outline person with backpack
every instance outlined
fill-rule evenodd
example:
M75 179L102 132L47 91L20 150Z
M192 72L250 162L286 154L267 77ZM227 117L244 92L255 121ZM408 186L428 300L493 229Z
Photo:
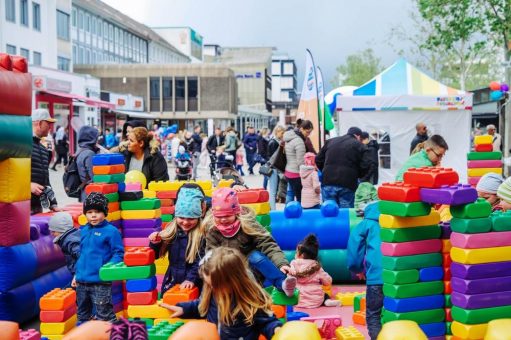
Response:
M96 128L89 126L84 126L79 130L78 139L78 144L80 148L76 156L76 163L78 174L80 178L80 182L82 185L79 201L81 202L85 201L86 196L85 189L85 185L91 182L93 178L92 159L95 154L98 153L99 149L96 145L99 133Z
M229 126L230 127L227 127L225 131L226 133L225 141L225 145L226 147L225 152L231 155L235 158L237 149L239 148L240 144L237 136L235 131L233 127Z

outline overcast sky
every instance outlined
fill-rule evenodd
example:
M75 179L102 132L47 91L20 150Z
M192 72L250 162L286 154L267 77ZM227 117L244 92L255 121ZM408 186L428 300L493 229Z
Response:
M316 65L322 69L327 86L327 90L331 89L330 81L335 75L335 67L344 62L346 56L369 47L373 48L378 56L382 57L382 65L387 66L393 63L398 56L386 42L391 27L400 23L406 26L411 5L411 0L244 0L102 0L133 18L149 26L190 26L203 36L205 44L217 44L223 46L274 46L280 51L286 52L296 61L298 69L298 88L300 92L303 75L305 48L311 49Z

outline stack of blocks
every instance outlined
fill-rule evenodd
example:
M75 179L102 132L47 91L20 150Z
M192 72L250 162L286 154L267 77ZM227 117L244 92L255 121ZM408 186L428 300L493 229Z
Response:
M499 151L493 151L493 136L489 135L474 136L474 141L475 151L467 153L468 181L470 185L476 186L481 176L490 172L502 175L502 166L503 164L501 160L503 154Z
M121 201L121 214L123 230L123 241L125 247L148 247L148 236L153 232L160 229L162 223L161 216L161 201L157 198L145 198L135 199L140 196L130 197L125 197L127 193L122 193L121 197L129 199Z
M453 335L462 339L478 339L484 337L489 322L494 319L509 318L511 314L511 294L510 290L511 278L511 212L497 212L491 213L491 205L483 199L479 199L473 203L451 208L453 216L451 223L451 242L452 246L451 253L452 263L451 267L452 281L452 331Z
M77 308L76 301L76 292L71 289L62 290L57 288L47 293L39 300L40 310L40 330L42 335L50 340L59 340L63 338L65 334L75 327L77 320L76 312Z
M354 313L352 319L353 323L360 325L366 325L366 295L364 294L359 294L354 297Z
M256 215L256 220L271 233L270 220L270 215L269 194L267 190L261 189L249 189L238 193L238 198L240 205L248 207L253 209Z

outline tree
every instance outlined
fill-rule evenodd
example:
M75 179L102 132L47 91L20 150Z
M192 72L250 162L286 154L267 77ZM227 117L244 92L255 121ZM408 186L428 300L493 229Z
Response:
M366 50L347 56L345 63L336 68L336 77L330 81L334 88L340 86L352 85L353 86L360 86L372 78L383 70L381 63L381 59L375 56L374 52L371 48L367 48Z
M489 38L495 41L496 45L503 48L505 59L507 61L511 60L511 0L484 0L483 2L485 18L489 26Z

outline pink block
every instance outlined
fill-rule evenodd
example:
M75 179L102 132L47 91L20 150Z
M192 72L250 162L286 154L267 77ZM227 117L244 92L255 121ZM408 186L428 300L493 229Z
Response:
M24 243L28 243L30 240L30 200L11 203L0 203L0 246L11 246Z
M392 243L382 242L381 247L382 254L386 256L399 256L416 255L423 254L427 253L440 252L442 248L442 241L438 239L431 239L429 240L414 241L408 242L396 243Z
M467 167L470 168L497 168L502 167L502 163L503 164L501 160L470 160L472 161L467 161Z
M474 234L465 234L454 232L452 232L450 238L452 247L454 247L470 249L494 247L511 246L511 231L504 231L502 232L494 232Z
M21 330L19 330L19 339L22 340L40 340L41 338L41 336L39 332L34 329L29 329L25 331Z
M481 177L468 177L468 183L473 186L475 187L479 181Z
M320 332L322 338L330 339L335 338L335 331L338 327L342 326L342 322L341 315L326 315L322 316L317 316L303 317L299 320L304 321L312 322L317 325Z
M149 242L147 238L124 238L123 240L125 248L126 247L147 247L149 243Z
M125 191L141 191L142 189L141 183L135 182L133 183L126 183L125 186Z
M164 275L162 274L157 274L155 275L157 279L157 289L159 293L161 291L161 287L164 279Z

